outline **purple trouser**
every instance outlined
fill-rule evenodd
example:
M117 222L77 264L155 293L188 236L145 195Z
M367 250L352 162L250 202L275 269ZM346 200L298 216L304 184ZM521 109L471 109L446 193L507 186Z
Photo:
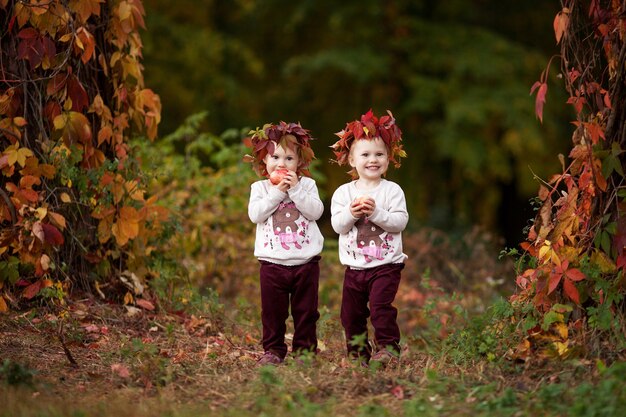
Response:
M287 266L261 261L260 274L261 299L262 303L263 347L266 352L270 351L283 359L287 353L287 346L285 342L286 324L290 305L294 323L294 333L292 347L293 352L309 351L316 352L317 346L316 323L320 316L318 310L319 262L321 256L316 256L306 264L293 266Z
M398 289L404 264L387 264L368 269L357 270L346 268L343 287L343 292L341 308L341 321L345 331L348 354L354 357L362 357L369 359L371 355L371 348L368 342L368 335L367 320L371 313L371 322L374 329L375 342L377 349L392 349L396 352L400 353L400 331L396 321L397 317L397 310L392 304ZM359 336L363 337L360 343L354 344Z

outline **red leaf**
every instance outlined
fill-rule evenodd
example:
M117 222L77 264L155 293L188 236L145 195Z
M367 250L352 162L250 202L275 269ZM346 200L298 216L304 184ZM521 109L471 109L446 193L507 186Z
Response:
M136 299L136 304L145 309L149 311L153 311L155 308L155 307L150 301L143 299Z
M548 290L548 294L552 293L558 286L559 282L560 282L563 275L563 273L559 271L551 274L550 274Z
M572 282L572 281L565 279L563 285L564 291L565 293L570 299L578 304L580 303L579 294L578 290Z
M537 93L535 103L535 113L542 123L543 113L543 109L548 86L546 82L542 83L538 81L532 86L530 94L532 95L537 88Z
M84 108L88 107L89 103L88 95L85 89L76 76L72 74L67 81L67 87L68 95L72 101L72 110L77 112L81 112Z
M555 34L556 38L557 44L559 43L567 28L569 21L569 8L563 8L563 10L558 13L555 18L553 24Z
M575 268L574 268L567 270L565 274L569 280L577 282L582 280L586 278L586 276L579 270Z
M584 126L587 130L590 135L592 142L594 145L598 143L599 142L599 138L605 139L605 136L603 128L597 123L595 122L588 122L590 123L585 123L583 124Z
M25 289L22 294L23 297L27 299L31 299L36 296L39 292L41 288L41 281L38 281L34 283L25 288Z
M50 244L59 246L63 245L64 241L64 237L55 226L45 223L41 223L44 231L45 237L46 242Z
M18 33L18 38L23 39L35 39L39 37L39 35L38 31L33 28L26 28L21 30Z

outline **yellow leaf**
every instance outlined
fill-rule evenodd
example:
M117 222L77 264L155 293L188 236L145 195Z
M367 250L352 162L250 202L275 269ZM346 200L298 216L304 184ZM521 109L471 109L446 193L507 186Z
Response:
M13 124L19 127L22 127L26 125L27 123L26 119L25 119L22 117L17 117L13 118Z
M617 268L614 262L602 251L596 250L591 256L591 264L599 267L601 273L612 273L616 272Z
M566 324L564 323L554 323L553 326L554 331L565 341L568 337L568 328Z
M66 219L60 214L52 212L49 212L48 215L49 217L52 221L54 223L62 229L65 229L66 225Z
M0 297L0 312L6 312L8 311L8 307L5 301L4 302L4 298L1 294Z
M60 195L60 197L61 201L65 203L70 203L72 201L70 195L64 192Z
M547 240L546 240L539 250L538 255L539 255L539 259L543 259L549 252L551 249L551 242Z
M36 217L40 220L43 220L46 216L48 212L46 207L40 207L35 210Z
M124 305L128 305L134 303L134 299L133 295L129 292L127 292L124 297Z
M65 115L61 114L54 118L53 123L56 130L60 130L64 128L66 124L66 119Z
M98 237L100 243L105 243L110 239L112 232L112 224L108 217L104 218L99 222L98 227L97 233Z
M129 239L127 235L125 235L124 230L124 229L120 227L119 223L114 223L111 228L111 232L116 239L117 242L119 246L123 246L127 243Z
M568 348L569 341L566 340L565 342L554 342L553 345L555 347L556 351L560 358L561 357L566 356L570 349Z

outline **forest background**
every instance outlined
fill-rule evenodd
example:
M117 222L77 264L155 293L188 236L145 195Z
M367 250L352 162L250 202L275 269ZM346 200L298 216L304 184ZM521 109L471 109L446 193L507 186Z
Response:
M255 128L267 122L299 121L319 139L313 144L319 160L317 170L325 198L347 178L343 170L327 163L335 133L372 107L378 115L390 108L402 129L409 158L400 171L388 174L405 188L411 217L410 231L426 226L456 232L478 225L506 238L507 245L516 246L529 219L534 216L527 201L536 195L538 184L533 175L546 176L558 167L557 153L566 151L569 114L560 103L567 98L556 96L549 105L551 117L543 124L537 123L532 98L527 93L551 54L556 51L550 11L558 6L545 1L526 1L512 8L507 2L483 0L446 2L442 5L424 1L377 2L283 1L189 2L174 6L168 1L148 0L146 22L149 30L143 34L146 83L160 94L163 104L161 134L172 132L192 113L207 111L206 125L209 132L220 133L232 128Z
M616 266L602 258L568 268L545 243L530 259L515 249L532 230L540 206L548 209L541 181L563 168L558 156L572 147L572 121L581 112L568 102L560 72L542 73L556 50L554 16L563 6L544 1L502 2L488 0L428 1L177 1L108 1L117 33L130 31L129 41L113 37L114 48L102 48L112 73L92 86L81 76L93 74L95 60L88 52L91 39L79 28L66 77L80 84L48 82L42 89L64 108L47 108L39 114L50 118L51 138L65 143L70 159L57 158L62 149L50 152L56 176L24 162L33 156L23 151L33 124L18 117L4 119L3 181L18 205L17 235L3 230L0 264L0 302L12 319L2 322L4 352L9 353L0 373L7 381L30 381L32 367L47 378L62 377L81 390L114 384L119 388L172 387L174 399L191 398L201 381L211 388L201 396L214 408L242 407L248 413L287 411L302 407L313 416L333 409L347 412L356 399L362 416L404 408L405 414L458 410L467 402L475 413L545 408L557 415L566 409L551 404L575 380L578 391L566 397L579 412L578 396L606 381L596 406L613 409L623 400L619 366L604 366L620 357L624 338L591 340L597 329L573 339L579 311L567 286L582 279L578 267L587 266L589 302L615 295L605 306L586 310L605 331L620 327L621 270L613 286L603 292L603 274L616 276ZM320 222L326 239L322 268L320 334L329 363L316 370L255 371L252 365L259 343L257 265L252 255L253 227L245 215L250 183L258 178L242 160L247 132L268 122L297 121L314 133L317 159L312 170L327 208L332 191L349 178L344 169L328 163L336 132L370 108L378 114L391 110L402 128L408 159L388 176L405 189L410 217L404 244L409 257L397 299L409 366L379 374L353 370L341 357L341 332L337 319L342 273L327 210ZM58 339L65 357L73 367L98 355L97 364L83 376L62 370L57 357L51 370L32 359L39 353L24 327ZM548 293L536 280L537 263L558 262L560 273ZM32 3L30 21L4 13L8 28L46 24L35 17L47 14L46 6ZM552 86L542 118L530 89L537 79ZM93 17L100 1L69 1L77 16ZM516 279L528 297L521 313L502 300L516 293ZM79 128L89 121L77 115L82 109L98 131L95 151ZM18 49L24 68L43 69L51 63ZM545 358L579 359L570 369L546 367ZM609 252L616 227L606 220L605 240L595 245ZM206 378L242 384L243 398ZM145 130L145 138L118 121L115 110ZM20 32L19 42L37 46L40 38L32 32ZM95 24L96 43L112 40ZM323 383L329 366L335 374L334 387ZM452 405L441 399L454 384ZM589 385L575 379L590 369ZM32 145L38 157L51 149ZM3 208L3 226L10 220L9 209ZM42 41L40 55L47 56L49 45ZM106 117L107 106L114 110L114 123ZM50 186L38 189L34 175ZM407 400L388 407L387 399ZM32 77L29 86L48 79ZM490 384L495 374L502 383Z

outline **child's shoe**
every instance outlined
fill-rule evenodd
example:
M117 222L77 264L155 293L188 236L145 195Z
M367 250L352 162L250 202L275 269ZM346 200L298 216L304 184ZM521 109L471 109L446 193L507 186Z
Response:
M371 363L373 362L378 363L382 366L386 366L392 362L396 362L398 360L398 356L395 355L387 350L382 349L384 350L380 350L373 355L370 360L370 364Z
M266 351L257 362L257 366L271 365L275 366L280 364L283 363L283 359L278 356L270 351Z

